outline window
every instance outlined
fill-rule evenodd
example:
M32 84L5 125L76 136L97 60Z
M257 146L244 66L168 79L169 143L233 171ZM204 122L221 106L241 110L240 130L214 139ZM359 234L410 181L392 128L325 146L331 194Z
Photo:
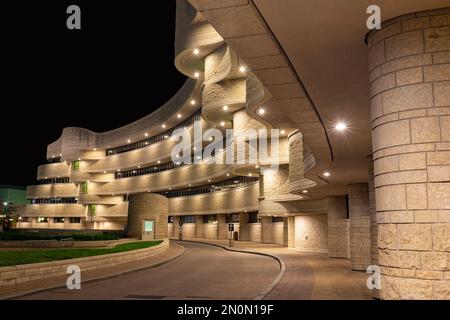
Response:
M21 217L19 218L20 222L22 222L26 223L31 222L31 221L30 217Z
M81 192L83 193L87 193L88 191L88 183L86 182L82 182L81 187Z
M249 219L248 222L251 223L260 223L260 218L257 212L252 212L248 214Z
M211 193L224 191L228 191L238 187L242 187L259 182L259 178L253 177L236 177L231 179L226 180L212 184L189 188L187 189L182 189L165 192L160 192L158 193L165 196L168 198L180 197Z
M80 161L76 160L78 161L74 161L72 164L72 170L77 171L79 171L80 165Z
M107 149L106 152L106 156L110 156L116 154L122 153L141 148L143 148L161 141L168 139L172 134L172 132L178 129L182 129L188 127L192 125L197 121L201 121L201 109L196 111L192 116L183 122L172 128L162 133L152 137L137 142L124 145L115 148Z
M77 203L77 198L35 198L37 199L32 199L32 204L52 204L65 203L63 204Z
M46 217L38 217L37 219L37 223L46 223L48 222L48 218Z
M174 221L174 217L173 216L169 216L168 219L168 223L173 223Z
M195 216L191 216L193 215L189 216L183 216L182 219L183 223L195 223Z
M56 223L64 223L65 219L62 217L55 217L54 219L53 217L53 222Z
M56 184L65 183L69 183L69 177L64 177L60 178L56 178L46 179L41 179L36 182L40 185L45 184Z
M203 218L203 223L206 224L213 223L217 223L217 216L215 215L204 215Z
M88 207L88 214L92 216L94 216L96 213L96 205L94 204L89 204Z
M226 217L226 223L239 223L239 214L227 214Z
M272 219L272 223L276 223L285 221L284 220L283 217L277 217L273 216Z
M81 223L81 218L79 217L70 217L70 223L73 224Z

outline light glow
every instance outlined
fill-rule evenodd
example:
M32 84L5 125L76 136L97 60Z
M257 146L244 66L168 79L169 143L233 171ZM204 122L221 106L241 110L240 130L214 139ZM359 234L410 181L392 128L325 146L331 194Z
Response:
M265 109L261 108L260 108L258 112L260 116L261 115L264 115L265 113Z
M329 177L331 175L330 172L325 172L322 174L326 177Z
M340 122L336 124L335 129L339 131L343 131L347 129L347 125L343 122Z
M200 52L198 48L196 48L193 50L193 54L195 55L198 55Z

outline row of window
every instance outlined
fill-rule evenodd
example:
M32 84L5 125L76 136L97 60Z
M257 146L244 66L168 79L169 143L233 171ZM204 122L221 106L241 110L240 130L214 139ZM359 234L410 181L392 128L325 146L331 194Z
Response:
M77 198L69 197L63 197L59 198L40 198L32 199L32 204L66 204L77 203Z
M59 178L41 179L37 181L38 186L39 185L48 184L54 184L69 183L69 177L61 177Z
M51 158L50 158L47 160L51 163L57 163L61 162L61 157L53 157Z
M171 133L178 129L186 128L192 125L197 121L201 121L201 109L197 110L192 116L176 126L160 134L137 142L117 147L106 150L106 156L122 153L141 148L146 147L155 143L168 139L173 134Z
M246 186L258 182L260 178L250 177L236 177L231 179L219 182L214 184L196 187L181 189L172 191L162 192L158 193L165 196L168 198L180 197L211 193L217 192L226 191L239 187Z
M211 215L203 215L202 218L204 224L213 223L217 223L218 219L216 213ZM226 214L225 223L239 223L240 219L238 214ZM258 212L252 212L248 214L249 220L248 218L248 223L261 223L260 218ZM185 216L180 216L180 220L184 223L195 223L195 215L187 215ZM280 222L278 218L281 218L281 222L283 221L283 217L272 217L272 222ZM174 223L174 216L168 216L168 223Z
M81 218L79 217L69 217L69 223L73 224L77 224L81 223ZM53 223L65 223L65 222L67 218L63 217L55 217L51 219L53 219ZM47 217L38 217L36 220L37 223L47 223L49 222L49 218ZM31 222L31 218L29 217L22 217L21 222Z
M189 163L185 163L184 159L180 158L179 162L174 162L172 161L165 163L136 169L118 172L115 173L115 179L118 179L139 176L146 175L175 169L195 162L195 154L191 154ZM214 156L216 149L214 149L211 155ZM216 143L222 145L222 141Z

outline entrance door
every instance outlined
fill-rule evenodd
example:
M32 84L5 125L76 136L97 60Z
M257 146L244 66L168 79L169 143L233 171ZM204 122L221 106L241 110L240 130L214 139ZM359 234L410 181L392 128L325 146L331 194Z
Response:
M142 240L154 240L154 220L144 220L143 223L143 229L142 236Z

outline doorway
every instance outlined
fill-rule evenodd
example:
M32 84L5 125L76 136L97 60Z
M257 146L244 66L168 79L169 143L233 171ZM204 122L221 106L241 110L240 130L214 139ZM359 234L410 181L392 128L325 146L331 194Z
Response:
M154 232L155 220L143 220L143 227L142 236L142 240L154 240Z

